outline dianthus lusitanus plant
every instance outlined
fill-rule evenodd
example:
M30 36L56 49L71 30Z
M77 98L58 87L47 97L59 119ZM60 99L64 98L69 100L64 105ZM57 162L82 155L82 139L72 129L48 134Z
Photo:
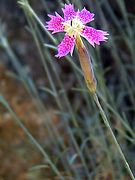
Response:
M55 15L48 15L51 19L48 21L46 26L48 30L52 31L52 33L65 32L65 34L64 38L60 44L58 46L58 52L56 56L60 58L67 55L68 53L73 54L74 46L76 45L78 53L81 66L87 86L91 95L92 95L95 102L101 114L103 120L110 133L113 140L126 167L128 171L130 176L133 180L135 179L130 167L126 159L116 138L113 132L106 115L99 101L96 91L96 87L97 85L96 80L93 69L91 58L85 46L81 37L84 37L94 48L96 44L97 45L100 45L100 42L105 41L109 38L105 37L108 36L108 32L102 30L98 30L92 27L87 26L86 24L94 20L94 13L89 12L86 8L84 8L80 11L75 11L73 4L65 4L65 6L62 10L64 15L64 17L60 16L56 11Z

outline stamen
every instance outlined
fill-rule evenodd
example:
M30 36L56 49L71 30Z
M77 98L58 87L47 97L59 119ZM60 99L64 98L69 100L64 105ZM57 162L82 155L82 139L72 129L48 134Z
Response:
M72 36L76 37L78 33L79 34L80 34L84 28L85 27L81 21L76 17L71 21L72 20L70 20L63 23L65 32L70 36Z
M71 22L71 27L72 25L72 20Z

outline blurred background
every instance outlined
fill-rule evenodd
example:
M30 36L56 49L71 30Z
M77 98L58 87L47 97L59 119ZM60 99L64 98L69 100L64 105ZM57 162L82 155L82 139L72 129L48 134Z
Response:
M72 57L69 55L61 59L55 58L57 47L64 35L63 33L51 35L43 26L49 20L48 13L53 15L55 11L62 15L61 9L65 3L73 3L76 9L81 9L84 7L95 14L95 20L89 24L90 26L107 31L110 35L108 41L94 48L84 41L92 58L95 74L98 84L98 95L118 141L127 159L134 174L135 174L135 69L135 0L71 0L67 1L61 0L23 0L19 1L15 0L0 0L0 180L42 180L73 179L77 180L81 179L108 180L114 179L119 180L126 180L130 179L129 175L123 163L111 137L104 124L97 108L87 90L80 66L76 49Z

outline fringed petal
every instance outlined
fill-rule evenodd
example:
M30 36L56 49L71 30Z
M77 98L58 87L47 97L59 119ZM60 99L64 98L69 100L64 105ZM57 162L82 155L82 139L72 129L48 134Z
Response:
M78 16L82 23L85 24L90 22L94 20L93 16L94 18L94 13L90 13L87 9L86 11L86 8L82 9L79 13L78 11Z
M91 27L85 26L84 30L81 32L81 35L88 40L89 43L94 47L95 44L100 45L101 40L102 41L107 41L105 40L109 38L106 37L106 35L110 35L105 31L99 30L97 30Z
M56 57L60 57L58 58L65 56L70 52L72 56L72 54L74 49L75 39L74 37L71 37L67 35L65 35L64 39L62 41L58 46L58 55L57 53Z
M76 11L75 13L74 6L71 4L67 4L69 5L65 4L65 6L62 10L64 14L64 19L65 21L72 20L76 15Z
M62 17L57 13L56 14L55 12L56 16L52 15L48 15L51 19L51 20L47 22L47 26L46 26L48 30L54 31L51 33L55 33L64 31L63 21L64 21Z

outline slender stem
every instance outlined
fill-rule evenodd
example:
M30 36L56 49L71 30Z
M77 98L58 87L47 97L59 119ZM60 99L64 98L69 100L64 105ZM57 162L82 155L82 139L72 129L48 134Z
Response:
M21 0L17 2L21 5L22 5L23 8L29 10L29 13L31 13L40 25L41 26L44 31L45 29L45 31L50 38L55 44L56 42L55 38L51 35L51 34L45 27L45 25L39 18L29 4L30 3L26 0L25 1L23 0L21 2Z
M94 100L99 109L103 120L111 135L114 141L115 145L116 145L119 152L123 161L124 161L125 165L125 166L127 169L127 170L129 173L132 180L135 180L135 178L127 161L118 142L113 132L109 122L102 107L96 94L95 92L93 95L94 99Z

